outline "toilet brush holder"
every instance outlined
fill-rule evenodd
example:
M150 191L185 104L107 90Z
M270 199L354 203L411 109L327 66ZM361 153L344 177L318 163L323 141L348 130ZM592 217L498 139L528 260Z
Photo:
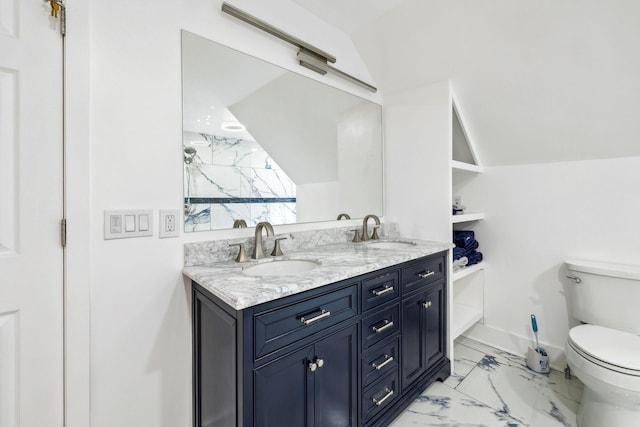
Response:
M538 373L546 374L550 372L549 360L549 356L545 353L543 353L539 350L534 349L529 346L527 356L527 364L528 368Z

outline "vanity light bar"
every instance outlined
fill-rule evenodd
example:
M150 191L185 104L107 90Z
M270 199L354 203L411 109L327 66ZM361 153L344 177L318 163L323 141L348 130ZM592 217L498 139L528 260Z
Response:
M233 6L225 2L223 2L221 10L226 13L254 26L297 47L306 49L324 58L329 62L334 63L336 62L336 58L332 55L289 34L269 24L264 21Z
M356 84L359 85L372 92L377 92L377 88L340 70L335 68L313 55L301 48L297 55L300 65L319 73L323 75L329 72L331 72Z
M327 63L336 63L336 57L285 32L252 15L245 12L223 1L221 10L226 13L293 45L301 49L297 55L300 65L319 73L323 75L329 72L333 73L365 88L372 92L377 92L377 88L363 81L333 67Z

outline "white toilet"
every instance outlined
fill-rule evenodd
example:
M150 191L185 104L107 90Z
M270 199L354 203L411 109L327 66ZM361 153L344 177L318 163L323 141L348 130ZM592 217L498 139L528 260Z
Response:
M568 259L565 263L568 268L570 309L574 318L584 323L571 329L565 348L567 362L573 374L579 378L585 386L582 401L577 416L578 427L597 427L640 426L640 266L634 266Z

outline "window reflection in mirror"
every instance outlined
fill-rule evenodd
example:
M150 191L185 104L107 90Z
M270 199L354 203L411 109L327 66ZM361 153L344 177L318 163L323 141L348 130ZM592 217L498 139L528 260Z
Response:
M342 212L348 212L352 219L372 213L382 216L382 138L380 105L276 66L188 32L182 32L184 199L185 231L195 231L232 228L235 221L242 220L250 227L261 221L269 221L273 225L333 220Z

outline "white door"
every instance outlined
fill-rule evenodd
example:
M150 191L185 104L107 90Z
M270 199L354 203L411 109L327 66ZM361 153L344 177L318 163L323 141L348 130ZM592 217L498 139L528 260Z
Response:
M59 427L63 425L63 252L61 247L59 223L62 217L62 44L55 20L49 16L50 4L42 0L0 0L0 427Z

